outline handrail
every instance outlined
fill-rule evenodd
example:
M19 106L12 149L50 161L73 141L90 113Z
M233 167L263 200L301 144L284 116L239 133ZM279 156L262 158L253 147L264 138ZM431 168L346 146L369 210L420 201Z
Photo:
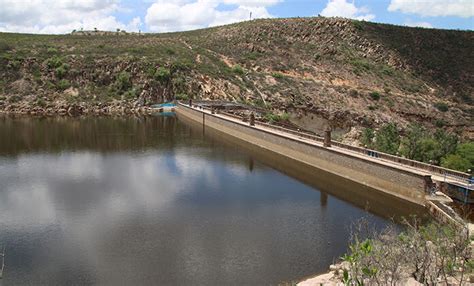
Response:
M351 151L371 157L378 158L388 161L394 162L402 165L416 168L436 173L443 176L448 176L454 179L461 180L461 181L466 180L468 185L472 184L470 174L457 171L426 163L413 160L377 151L365 148L350 145L331 140L331 144L342 149L346 149ZM317 142L323 142L324 138L320 136L279 126L259 121L254 123L262 126L298 136L304 138L316 141ZM240 116L226 112L221 111L218 113L232 118L243 121L244 118ZM199 108L203 110L211 110L201 106ZM182 103L178 103L184 106L189 107L189 106Z

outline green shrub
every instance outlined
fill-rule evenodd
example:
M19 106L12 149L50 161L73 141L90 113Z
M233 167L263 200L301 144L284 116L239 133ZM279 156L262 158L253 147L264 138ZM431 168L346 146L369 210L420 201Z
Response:
M62 64L61 66L55 69L55 75L60 79L62 79L67 73L69 69L69 65L65 64Z
M261 55L257 52L249 52L251 53L247 53L245 56L246 59L251 60L257 60L257 58Z
M442 102L438 102L434 104L434 107L438 109L439 111L443 112L447 112L448 110L449 109L447 104Z
M63 91L69 88L70 86L71 88L71 85L69 81L65 79L63 79L58 82L57 87L59 90Z
M371 128L365 128L362 133L361 138L361 142L365 147L370 149L373 148L374 139L375 137L375 133L373 129Z
M286 113L281 114L280 117L280 121L288 121L290 117L288 113L284 112Z
M463 278L468 277L472 274L472 265L470 240L464 231L460 231L456 224L439 224L432 221L422 225L415 217L405 221L403 228L396 227L392 225L381 231L374 231L372 226L363 220L354 224L348 251L342 258L346 263L342 275L342 282L346 285L405 285L408 276L415 280L417 285L437 285L448 277L453 277L452 281L456 281L458 285L464 285Z
M382 68L382 72L384 75L391 76L394 74L394 70L391 67L385 66Z
M126 99L133 99L137 98L139 93L138 89L134 88L130 89L123 94L123 98Z
M159 67L156 71L154 75L155 79L161 83L165 83L169 81L171 77L171 73L169 69L163 67Z
M36 79L42 78L41 77L41 70L39 65L37 64L33 64L31 67L33 77Z
M173 48L168 47L167 48L166 46L165 51L168 55L173 55L177 53L172 49Z
M53 57L48 59L47 62L48 69L49 68L56 68L60 67L63 63L62 59L61 58L57 56L53 56Z
M446 124L446 122L444 120L440 119L436 119L434 124L437 128L441 128L445 126Z
M357 71L367 71L371 70L372 66L367 60L363 59L354 59L349 62L355 67Z
M381 97L380 93L376 91L374 91L370 93L369 94L373 101L374 100L379 100Z
M280 115L271 113L267 113L264 117L265 119L271 123L284 121L288 121L289 119L289 114L285 113L284 113Z
M180 93L175 95L175 99L178 100L185 101L189 99L189 96L188 95L183 93Z
M280 73L274 72L273 74L272 72L272 77L274 77L276 79L283 79L285 76L284 75Z
M46 103L44 99L42 98L38 98L36 101L36 105L41 107L45 107L46 105Z
M400 137L397 125L393 123L390 123L383 126L377 133L375 139L375 148L380 151L390 154L397 154L400 144Z
M57 49L53 47L49 47L47 50L47 53L50 54L57 54L58 52L58 50Z
M263 98L258 97L260 98L255 99L254 102L255 105L263 108L266 108L266 104L265 103L262 99Z
M152 79L155 77L156 69L154 66L151 66L147 68L146 71L147 76Z
M233 72L237 74L242 75L245 73L244 69L239 65L234 65L232 69Z
M132 87L131 77L129 73L125 71L123 71L117 75L116 80L116 84L115 82L116 88L120 91L126 91Z
M194 66L194 62L187 58L185 58L181 57L177 59L172 63L170 69L172 74L173 73L177 71L186 70Z
M46 87L51 90L56 88L56 87L55 83L51 82L53 81L47 80L45 83Z
M12 59L14 60L9 61L7 67L9 68L16 69L20 68L21 64L21 61L17 59Z
M441 161L441 157L443 157L447 155L447 154L454 153L458 147L459 139L457 135L452 133L446 132L446 131L442 129L438 129L433 133L433 138L439 143L440 147L440 153L439 158L435 158L438 163Z

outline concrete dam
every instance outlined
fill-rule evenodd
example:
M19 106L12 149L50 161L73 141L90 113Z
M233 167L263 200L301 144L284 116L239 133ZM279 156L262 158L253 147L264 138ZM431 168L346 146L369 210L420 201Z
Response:
M202 125L204 129L209 129L226 135L245 144L255 146L265 152L270 152L285 159L297 161L307 167L310 172L327 172L336 175L342 179L366 186L371 190L383 193L395 199L404 201L414 205L425 207L440 220L455 221L455 215L442 203L450 199L440 194L439 189L460 186L469 190L473 189L469 182L469 175L467 174L407 159L344 144L331 140L325 143L325 138L300 132L261 122L250 122L246 119L229 113L219 112L199 105L178 103L177 114L178 118L192 121ZM373 194L364 194L370 196Z

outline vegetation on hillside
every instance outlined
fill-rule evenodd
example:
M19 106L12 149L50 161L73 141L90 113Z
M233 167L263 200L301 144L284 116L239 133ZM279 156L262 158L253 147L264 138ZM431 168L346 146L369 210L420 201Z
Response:
M396 124L391 123L382 126L377 132L370 128L365 128L362 133L361 142L365 147L393 155L400 155L406 158L432 164L440 165L444 167L465 172L474 170L474 142L467 142L461 143L458 135L439 128L434 131L430 131L418 123L412 123L402 132Z
M194 31L162 34L132 34L91 32L87 34L55 35L35 35L0 33L0 111L48 113L78 105L84 110L101 109L109 105L138 107L175 99L205 99L241 102L267 109L268 114L292 114L283 118L312 131L315 126L320 126L320 119L328 120L336 128L375 127L389 123L397 124L398 129L410 122L418 122L429 130L438 126L457 133L464 139L472 139L474 63L474 33L470 31L458 31L411 28L341 19L316 17L312 18L258 20ZM377 140L384 150L396 153L397 142Z

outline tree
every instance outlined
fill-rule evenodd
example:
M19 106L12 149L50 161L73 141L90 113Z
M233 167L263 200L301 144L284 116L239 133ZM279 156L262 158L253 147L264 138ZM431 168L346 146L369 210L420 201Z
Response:
M468 169L473 170L474 168L474 142L470 142L468 143L464 143L457 146L455 154L451 154L442 159L441 164L443 167L458 170L466 173Z
M388 123L390 124L385 125L377 132L375 140L375 148L380 151L391 154L395 154L398 152L400 144L400 136L398 130L397 125L393 123Z
M121 73L117 75L116 80L116 86L119 91L126 91L132 87L132 83L130 74L128 72L124 71L121 72Z
M441 164L443 167L451 169L460 171L465 172L470 168L470 164L468 160L464 158L457 154L451 154L446 157L442 159Z
M428 137L420 139L420 146L419 151L414 158L414 160L415 160L427 163L439 163L439 158L441 158L440 153L440 145L435 139Z
M408 126L406 135L402 141L401 153L406 157L413 160L417 157L419 157L420 150L421 146L420 142L425 136L425 129L419 123L413 123Z
M456 134L448 133L441 129L438 129L434 134L433 136L435 140L439 142L440 148L440 155L438 159L437 157L437 162L440 162L441 158L447 155L455 152L458 145L458 137Z
M448 133L441 129L438 129L435 133L431 134L421 125L417 123L408 125L406 136L402 139L401 154L410 159L430 163L439 164L442 158L450 154L455 152L458 141L458 138L456 134Z
M361 138L361 142L365 147L369 148L373 148L373 143L375 136L374 130L371 128L365 128L362 133Z
M169 69L163 67L159 67L154 74L155 79L161 83L163 84L168 82L169 81L171 77L171 73Z

